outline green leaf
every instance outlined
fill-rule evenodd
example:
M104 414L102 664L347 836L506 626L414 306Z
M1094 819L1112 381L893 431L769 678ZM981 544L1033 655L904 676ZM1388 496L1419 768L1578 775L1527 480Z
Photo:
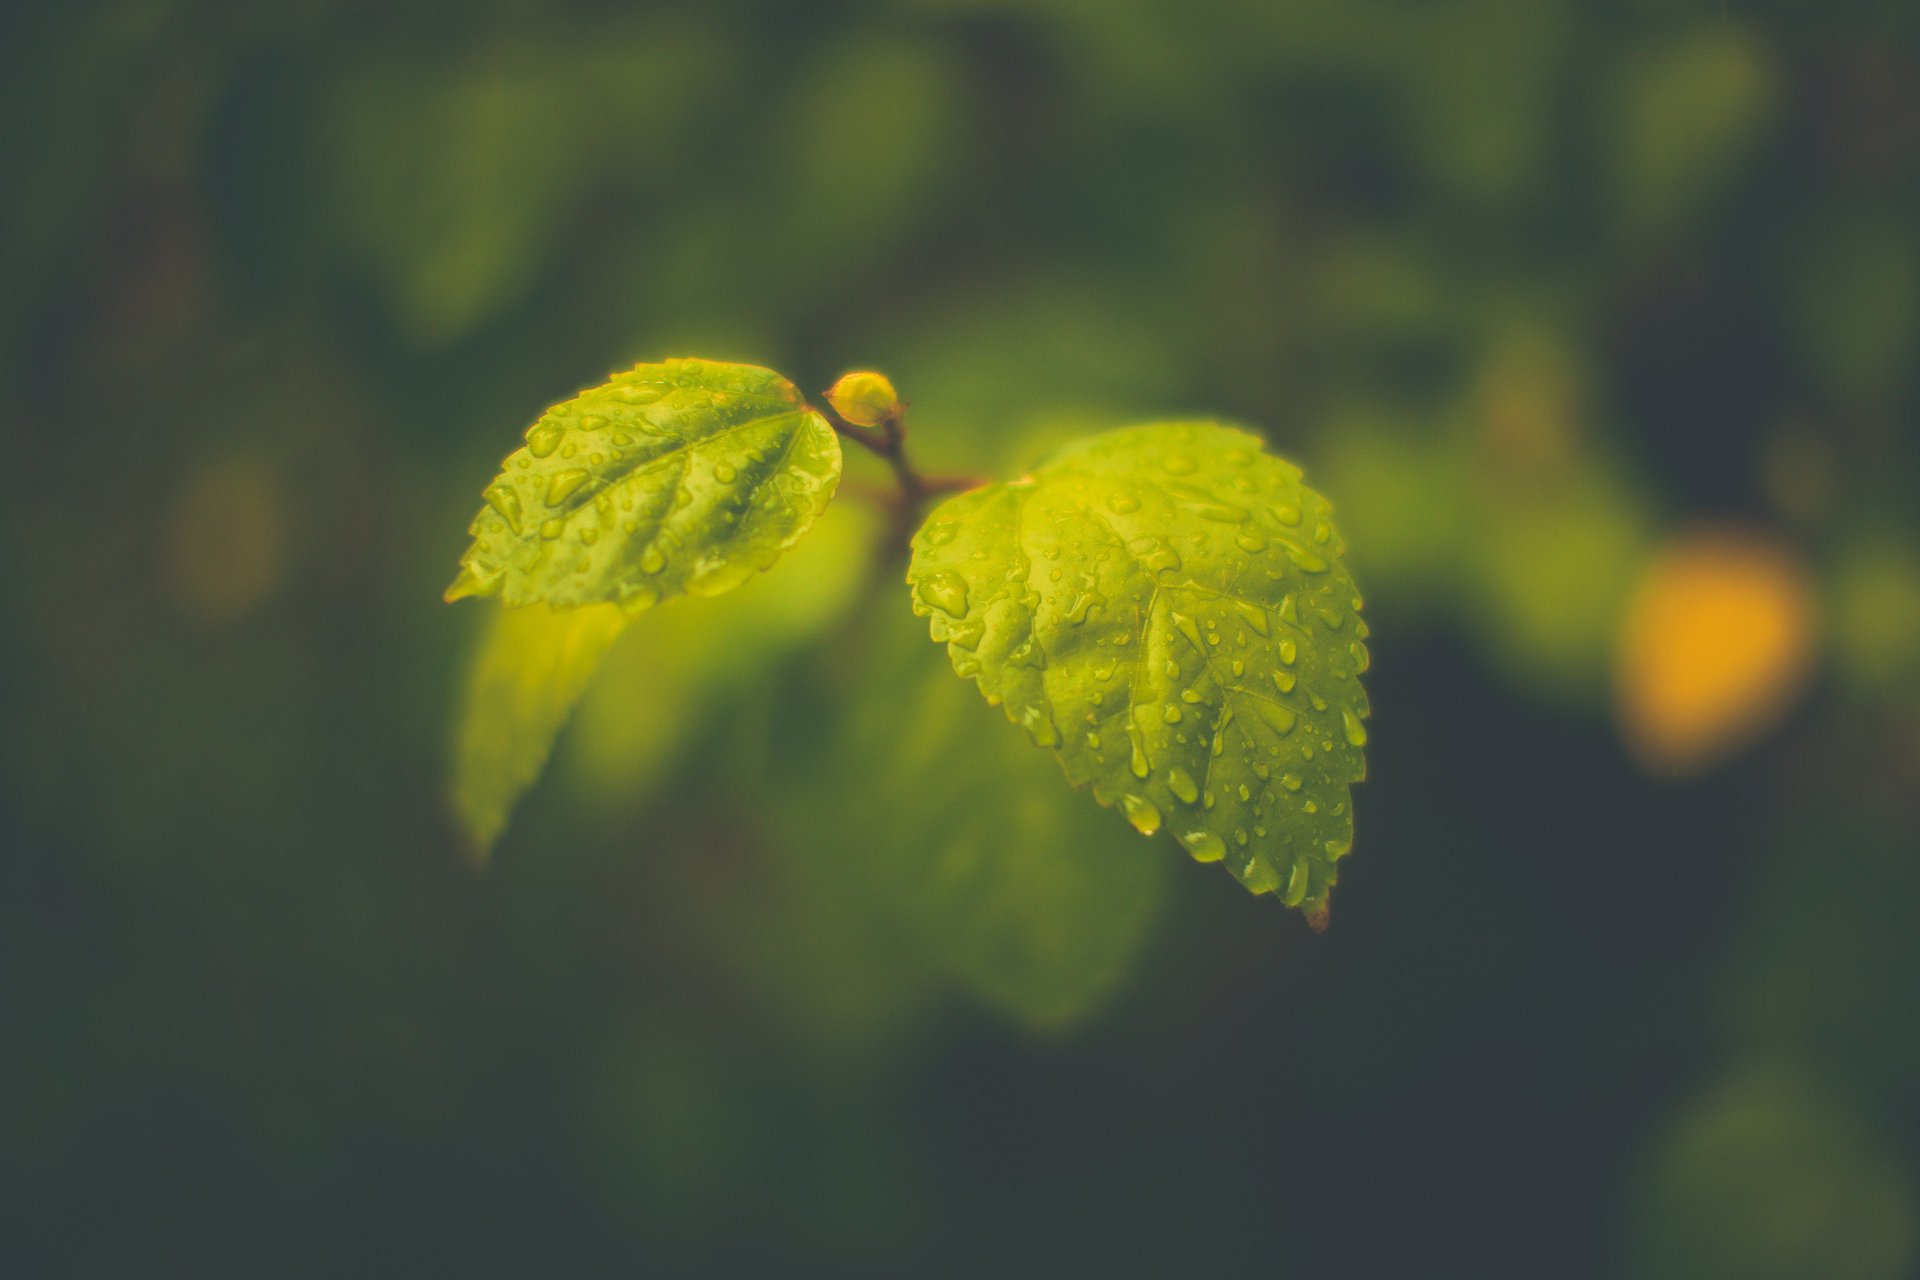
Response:
M534 606L499 609L489 624L471 669L455 737L454 805L477 856L485 857L499 836L516 801L540 774L557 734L600 663L626 624L627 614L616 606L600 605L569 609Z
M508 605L618 603L633 613L678 594L721 595L767 567L806 532L831 498L842 468L838 438L789 381L766 369L696 359L637 366L547 411L526 433L527 446L508 457L470 529L474 541L445 597L500 596Z
M761 575L726 596L694 608L660 611L629 630L614 648L580 706L565 769L577 797L631 810L668 782L690 744L715 725L732 734L740 729L742 703L763 700L779 661L816 640L851 608L869 577L874 541L883 531L877 511L868 504L842 503L827 511L778 572Z
M861 581L878 521L870 510L845 506L827 515L794 557L791 572L757 578L713 606L653 616L637 627L625 628L629 614L612 604L558 610L542 605L497 608L477 649L457 722L454 779L455 807L476 852L484 856L498 838L519 798L537 779L563 726L579 703L575 765L599 793L630 807L653 787L706 711L721 698L824 630L849 607Z
M889 973L931 969L987 1004L1038 1028L1063 1026L1093 1013L1122 982L1158 914L1168 864L1159 851L1132 836L1120 819L1061 786L1056 770L930 658L921 624L888 597L832 653L844 666L833 700L842 709L787 790L792 815L782 826L795 874L866 910L881 969Z
M1056 755L1074 786L1090 785L1100 804L1122 807L1135 827L1150 834L1164 823L1198 861L1224 861L1250 891L1275 893L1319 924L1352 832L1349 786L1364 777L1366 630L1326 500L1302 484L1298 468L1263 453L1257 437L1210 423L1172 423L1107 432L1060 450L1022 479L961 494L942 505L916 537L909 575L915 611L930 618L933 639L947 642L955 669Z

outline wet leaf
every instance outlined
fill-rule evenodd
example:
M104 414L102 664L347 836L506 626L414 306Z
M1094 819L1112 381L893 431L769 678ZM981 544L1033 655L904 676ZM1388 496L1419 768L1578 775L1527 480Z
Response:
M933 639L946 642L954 667L1058 758L1074 786L1090 786L1100 804L1120 807L1143 833L1165 826L1200 861L1224 861L1250 891L1274 893L1319 921L1353 835L1349 786L1364 777L1366 630L1326 499L1303 485L1298 468L1263 452L1257 437L1209 423L1172 423L1106 432L1060 450L1025 478L964 493L940 506L917 536L909 576L915 610L930 619Z
M526 446L509 457L470 530L474 540L446 597L499 596L509 605L618 603L633 613L676 595L720 595L771 564L808 529L829 501L838 481L842 456L833 430L784 378L766 369L697 359L639 365L547 411L526 433Z

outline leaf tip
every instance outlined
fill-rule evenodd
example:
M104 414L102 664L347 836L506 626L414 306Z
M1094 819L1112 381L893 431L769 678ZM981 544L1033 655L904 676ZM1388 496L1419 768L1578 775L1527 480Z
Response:
M1324 934L1330 925L1330 901L1324 898L1316 902L1306 905L1302 908L1309 926L1316 934Z
M498 593L499 576L487 576L476 571L471 563L463 563L457 576L443 593L443 602L452 603L465 598L477 598Z

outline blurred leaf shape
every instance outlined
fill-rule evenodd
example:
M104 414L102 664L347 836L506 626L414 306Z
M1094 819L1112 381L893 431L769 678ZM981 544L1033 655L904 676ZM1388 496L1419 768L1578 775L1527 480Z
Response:
M1809 232L1793 263L1788 287L1782 293L1787 315L1808 369L1841 404L1875 404L1897 395L1911 380L1915 342L1920 333L1920 242L1916 242L1910 210L1897 214L1875 211L1825 215Z
M1411 92L1406 131L1414 154L1447 190L1483 204L1511 202L1530 194L1528 182L1540 169L1553 137L1552 95L1562 79L1574 29L1569 9L1532 0L1460 0L1406 12L1408 27L1398 43L1405 64L1396 79Z
M1648 769L1677 773L1702 769L1761 734L1783 714L1806 679L1815 643L1814 593L1806 569L1793 549L1758 531L1730 527L1699 530L1674 537L1644 567L1623 618L1616 653L1617 717L1629 747Z
M791 261L783 268L810 281L848 273L865 274L894 244L911 236L939 212L934 200L963 174L972 103L950 53L938 43L868 35L834 42L805 63L780 112L781 133L773 162L781 172L778 216L766 229L790 245Z
M1748 29L1717 19L1690 32L1661 39L1629 54L1619 67L1606 132L1612 151L1612 193L1617 220L1630 239L1653 238L1682 232L1743 169L1757 150L1773 113L1776 78L1765 43Z
M986 1003L1035 1027L1059 1027L1084 1018L1101 1006L1126 974L1158 911L1168 863L1160 851L1137 839L1115 818L1063 785L1055 768L1012 733L928 652L921 623L892 599L881 598L863 617L844 721L832 728L807 780L794 786L793 809L803 819L786 824L797 872L840 900L867 904L878 962L891 970L933 969Z
M166 528L166 581L173 600L196 625L212 628L234 622L255 608L278 585L284 569L286 524L284 499L270 465L256 456L234 454L211 459L192 473L174 499Z
M501 606L492 614L469 672L455 733L453 795L455 810L475 856L485 859L504 828L514 805L539 774L567 717L629 617L616 605L597 605L559 609L536 604L522 607Z
M915 611L928 618L934 641L946 643L955 673L970 679L1102 805L1121 807L1137 830L1150 835L1165 823L1196 861L1223 861L1252 893L1272 892L1323 925L1339 859L1352 849L1351 784L1364 778L1366 629L1327 500L1303 484L1298 467L1264 453L1257 436L1205 422L1157 424L1106 432L1062 448L1018 481L976 489L942 503L916 537L909 577Z
M1866 691L1883 696L1920 692L1920 539L1890 526L1865 530L1843 542L1836 552L1837 562L1831 583L1833 648L1842 675Z
M322 104L316 151L343 248L387 301L401 329L416 341L434 345L456 341L529 293L564 242L564 233L591 189L665 180L672 151L689 135L683 126L704 87L719 92L718 54L697 29L663 22L614 22L588 34L484 41L461 55L412 58L383 53L335 75Z
M1325 420L1317 472L1329 491L1343 495L1343 526L1352 544L1347 557L1376 599L1404 608L1442 604L1458 591L1461 569L1458 549L1469 544L1468 528L1474 515L1469 451L1458 437L1433 431L1409 411L1367 401L1336 406Z
M321 157L332 175L327 186L342 215L339 228L349 250L366 258L371 276L388 295L402 329L417 340L438 344L458 338L532 285L576 195L587 157L573 104L538 59L521 52L467 61L414 62L383 60L341 77L321 133Z
M768 369L702 360L641 364L549 410L526 432L526 447L509 456L470 529L474 539L445 598L499 595L508 605L616 603L633 613L680 594L715 596L732 589L771 564L806 532L831 499L842 468L838 436L790 382Z
M1483 468L1474 491L1479 497L1461 565L1468 577L1458 598L1466 609L1465 625L1499 660L1502 674L1529 693L1569 703L1601 700L1619 611L1649 537L1647 512L1624 478L1605 458L1590 456L1553 478Z
M760 576L730 595L696 609L650 613L642 626L626 629L630 612L616 605L500 607L489 620L471 667L457 722L454 779L456 809L475 853L485 858L503 830L515 804L537 779L561 730L591 684L596 685L581 714L580 775L603 795L617 795L629 804L646 794L685 742L729 692L832 624L851 601L864 571L874 523L870 513L855 510L823 523L786 574Z
M1687 1106L1658 1144L1642 1189L1634 1234L1632 1275L1645 1280L1898 1280L1911 1274L1920 1232L1920 1188L1893 1148L1879 1138L1873 1120L1820 1089L1777 1068L1749 1067Z
M777 662L817 639L843 617L867 579L880 522L870 506L841 503L824 514L779 572L758 576L735 591L694 608L654 611L615 646L580 707L567 760L569 780L588 798L631 808L654 792L691 739L709 727L734 723L728 704L760 680L771 678Z

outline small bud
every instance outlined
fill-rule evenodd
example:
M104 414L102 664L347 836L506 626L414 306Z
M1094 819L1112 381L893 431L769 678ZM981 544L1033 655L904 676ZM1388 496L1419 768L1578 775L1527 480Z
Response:
M890 379L878 372L856 371L842 376L826 393L826 398L838 414L849 423L863 427L875 427L896 418L904 408Z

